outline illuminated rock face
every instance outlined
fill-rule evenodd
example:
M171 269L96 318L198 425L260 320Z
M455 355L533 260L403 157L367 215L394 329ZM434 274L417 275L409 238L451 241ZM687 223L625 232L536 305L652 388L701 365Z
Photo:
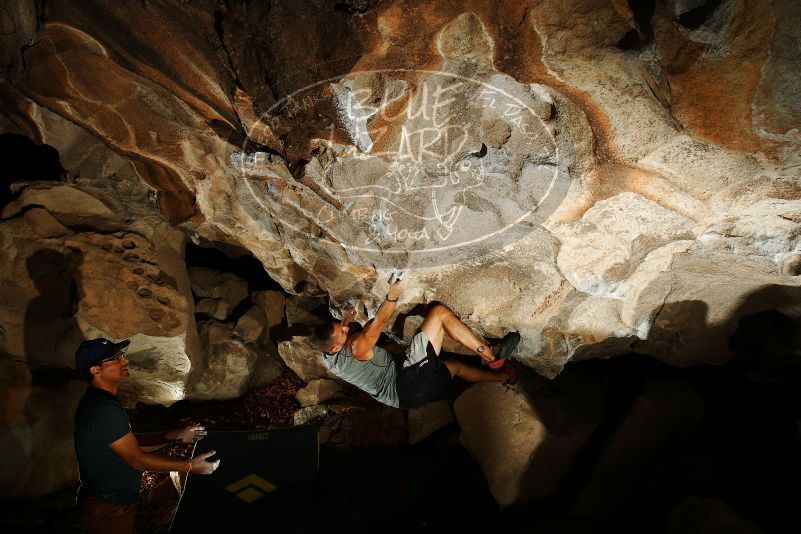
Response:
M0 225L3 301L0 321L3 326L2 349L4 353L38 367L73 368L75 349L85 339L104 337L114 340L131 339L128 355L132 378L122 386L122 395L144 396L149 402L170 404L185 397L187 380L191 368L202 363L192 310L193 306L183 255L183 235L163 222L145 234L129 229L105 234L78 230L67 211L62 199L79 199L94 202L103 217L111 217L112 211L98 200L71 186L55 184L26 190L2 212L9 218ZM50 211L27 206L23 216L15 216L13 210L30 201L54 210L47 227L27 214ZM53 235L56 227L61 227L58 238Z
M77 190L113 206L107 214L85 198L67 206L30 201L73 228L85 213L88 227L103 231L154 228L166 221L194 238L246 247L288 292L330 296L334 305L364 298L361 319L382 301L389 268L411 268L411 286L400 307L405 313L418 303L440 300L486 336L518 329L524 337L517 358L547 377L556 375L569 359L604 357L635 350L678 365L729 360L728 340L742 316L773 308L797 318L799 259L801 82L799 78L797 4L788 0L751 6L735 0L714 3L671 1L630 10L628 3L585 0L428 2L411 9L401 2L235 4L224 8L203 2L166 6L95 1L48 3L37 19L35 6L23 3L10 13L19 32L3 36L2 126L57 147ZM5 226L25 215L51 233L44 216L10 210ZM188 339L198 339L195 325L186 325Z

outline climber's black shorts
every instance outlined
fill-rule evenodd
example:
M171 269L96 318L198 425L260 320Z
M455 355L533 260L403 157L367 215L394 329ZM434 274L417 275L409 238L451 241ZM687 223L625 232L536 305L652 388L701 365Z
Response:
M406 410L418 408L428 403L447 398L452 384L452 378L448 368L437 355L431 343L424 332L420 331L413 337L404 365L398 371L396 382L397 391L399 399L399 408ZM423 346L425 351L423 356Z

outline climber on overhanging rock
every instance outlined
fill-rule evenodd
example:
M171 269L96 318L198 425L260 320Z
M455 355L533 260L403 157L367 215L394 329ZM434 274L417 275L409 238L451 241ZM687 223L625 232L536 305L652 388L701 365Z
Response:
M350 324L357 314L350 304L343 311L341 321L324 323L315 329L314 337L318 347L324 351L323 362L335 375L365 391L382 403L403 409L412 409L447 397L451 382L455 377L471 382L503 382L509 384L516 382L515 373L505 361L519 344L520 336L517 332L508 333L497 345L490 345L476 335L448 308L441 304L432 305L418 331L413 337L402 362L397 365L388 352L376 344L382 331L394 313L397 301L407 286L407 280L401 279L392 283L383 303L379 307L374 318L367 322L362 330ZM478 355L487 368L472 366L457 360L443 360L439 358L445 333Z

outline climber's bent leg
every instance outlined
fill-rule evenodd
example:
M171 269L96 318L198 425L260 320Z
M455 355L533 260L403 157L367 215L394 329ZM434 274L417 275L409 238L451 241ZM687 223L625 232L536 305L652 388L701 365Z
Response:
M470 382L514 382L514 372L510 367L499 372L477 367L455 360L441 360L425 332L421 330L413 337L405 363L395 379L400 409L413 409L435 401L447 398L452 391L453 378L457 377Z
M489 363L495 359L493 350L485 341L477 336L447 307L441 304L435 304L429 311L419 329L425 333L435 350L438 356L440 352L445 333Z
M469 382L506 382L510 378L509 373L512 371L494 371L483 368L475 367L460 361L454 360L448 360L444 362L453 377L458 377Z

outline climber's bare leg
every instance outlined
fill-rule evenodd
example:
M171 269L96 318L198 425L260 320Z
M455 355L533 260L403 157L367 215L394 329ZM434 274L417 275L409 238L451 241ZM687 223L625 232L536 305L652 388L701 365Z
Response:
M497 348L492 348L482 339L477 336L447 307L441 304L435 304L428 312L420 328L427 336L438 356L439 355L445 333L489 363L494 360Z
M503 382L510 378L508 369L497 371L492 371L488 369L472 366L463 362L449 359L443 362L448 368L453 379L457 377L469 382Z

